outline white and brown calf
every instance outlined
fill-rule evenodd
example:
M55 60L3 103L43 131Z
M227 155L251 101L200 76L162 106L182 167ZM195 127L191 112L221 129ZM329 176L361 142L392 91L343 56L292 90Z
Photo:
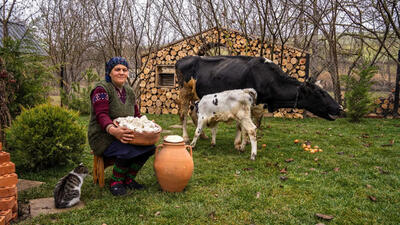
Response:
M225 122L235 120L238 127L235 139L235 146L238 150L243 151L247 142L245 136L248 133L251 144L251 160L255 160L257 152L256 127L251 118L251 107L256 103L257 93L252 87L247 89L243 89L231 90L213 94L206 95L200 100L196 106L198 119L197 126L191 146L195 147L198 138L201 133L204 126L206 125L212 128L212 137L211 144L215 146L216 140L216 130L218 122ZM241 141L241 136L243 136Z

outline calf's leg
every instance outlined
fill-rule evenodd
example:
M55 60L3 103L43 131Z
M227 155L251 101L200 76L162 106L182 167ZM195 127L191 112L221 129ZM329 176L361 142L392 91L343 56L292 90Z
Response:
M241 149L240 150L241 140L241 135L242 131L241 133L242 129L241 131L242 128L240 123L238 121L236 124L236 134L234 144L236 150L240 151Z
M192 109L190 112L190 116L194 124L197 124L198 122L198 117L195 109ZM200 135L200 138L203 139L208 139L208 137L204 132L203 130Z
M241 142L240 147L240 151L243 152L245 151L245 147L247 143L247 133L245 129L243 128L242 127L241 138L242 139Z
M190 145L194 148L196 144L197 140L200 135L202 131L206 121L201 119L199 119L197 125L197 127L195 131L193 139Z
M214 147L215 147L216 143L216 138L217 128L217 124L214 125L216 126L211 127L212 138L211 142L211 146Z
M250 118L244 118L241 122L243 128L248 135L251 143L251 155L250 159L253 160L255 160L257 153L257 146L256 131L256 127Z
M180 118L182 126L182 130L183 134L182 135L185 143L189 143L190 141L187 130L187 114L182 114L184 115L180 115Z

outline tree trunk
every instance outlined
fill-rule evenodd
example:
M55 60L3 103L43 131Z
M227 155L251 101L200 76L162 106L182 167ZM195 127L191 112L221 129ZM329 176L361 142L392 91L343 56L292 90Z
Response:
M65 66L63 65L61 65L60 72L60 91L64 91L64 82L65 76L64 78L65 70ZM60 105L63 106L63 102L61 97L60 101Z
M341 91L339 76L338 71L338 61L336 47L336 43L334 42L332 43L330 43L330 55L331 63L332 63L329 67L329 72L332 80L334 96L335 100L339 103L337 104L342 104Z
M393 111L394 111L393 115L396 116L398 116L399 98L399 91L400 73L400 49L398 52L397 73L396 76L395 90L394 97L394 107Z

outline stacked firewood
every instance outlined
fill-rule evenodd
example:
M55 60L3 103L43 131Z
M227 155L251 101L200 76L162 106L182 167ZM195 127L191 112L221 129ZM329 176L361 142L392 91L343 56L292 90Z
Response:
M394 97L393 93L391 93L385 98L386 97L381 97L377 98L374 102L375 103L375 107L373 111L367 116L374 117L386 117L391 116L393 115L394 103ZM400 108L399 108L397 113L400 114Z
M279 109L273 113L273 117L278 118L297 118L295 119L301 118L302 120L304 111L303 109L297 109L285 108L281 108L283 109Z
M167 87L160 87L157 83L157 73L160 68L165 68L174 72L174 66L177 60L189 55L195 55L206 52L205 46L211 46L224 45L229 51L228 55L237 55L258 56L262 46L264 49L263 57L270 59L275 63L281 66L283 70L293 77L301 81L305 81L306 69L306 53L294 48L284 47L282 50L280 45L274 46L273 51L271 45L267 43L261 43L260 40L254 37L246 37L239 32L225 29L211 29L205 32L171 44L166 46L155 52L142 56L142 63L144 66L143 72L139 75L141 80L139 84L141 94L140 99L141 113L160 114L178 114L178 106L177 102L179 94L176 76L173 86Z

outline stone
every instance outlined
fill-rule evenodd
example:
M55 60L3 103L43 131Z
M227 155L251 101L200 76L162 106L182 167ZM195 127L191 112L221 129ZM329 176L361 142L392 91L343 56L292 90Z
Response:
M29 189L40 186L40 185L44 183L44 182L35 181L22 179L18 179L17 188L18 192L25 191L23 190Z
M60 209L55 208L54 198L49 198L33 199L29 201L31 217L36 217L36 216L49 214L60 213L72 210L73 209L80 209L84 207L84 203L81 201L76 205L70 208Z

